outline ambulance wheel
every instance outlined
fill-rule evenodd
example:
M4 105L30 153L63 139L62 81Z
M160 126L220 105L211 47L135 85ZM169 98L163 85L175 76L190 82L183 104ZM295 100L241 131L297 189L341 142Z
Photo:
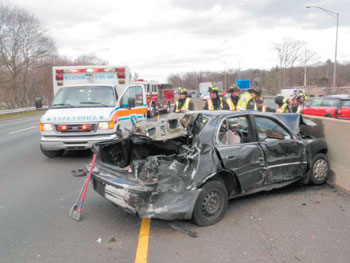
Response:
M48 151L50 150L45 150L40 146L41 151L46 157L51 158L55 158L61 156L64 152L64 150L54 150Z

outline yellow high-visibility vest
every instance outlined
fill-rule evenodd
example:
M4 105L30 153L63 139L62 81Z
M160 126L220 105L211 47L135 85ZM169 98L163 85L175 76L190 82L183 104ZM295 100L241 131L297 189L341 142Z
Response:
M230 110L235 111L236 111L236 108L231 98L232 97L228 97L226 100L226 102L229 106Z
M208 110L215 110L214 107L212 100L213 99L208 99L207 102L208 106ZM221 97L220 98L220 106L219 110L222 110L223 108L223 101Z
M191 99L190 98L186 98L185 102L182 106L180 110L179 107L179 103L177 100L176 105L176 112L188 111L189 109L189 105L191 101Z
M257 111L257 106L255 98L248 92L247 92L243 94L242 95L239 101L238 100L237 109L238 111L242 111L247 110L249 102L252 100L254 101L254 110Z
M284 103L281 107L276 110L276 113L280 114L285 113L285 112L288 107L288 103Z

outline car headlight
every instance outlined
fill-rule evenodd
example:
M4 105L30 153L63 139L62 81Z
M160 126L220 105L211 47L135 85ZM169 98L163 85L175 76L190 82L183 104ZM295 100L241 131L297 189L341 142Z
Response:
M47 123L40 123L40 131L52 131L54 128L53 124Z
M113 129L114 127L114 121L109 121L111 122L99 122L98 127L98 129L103 130Z

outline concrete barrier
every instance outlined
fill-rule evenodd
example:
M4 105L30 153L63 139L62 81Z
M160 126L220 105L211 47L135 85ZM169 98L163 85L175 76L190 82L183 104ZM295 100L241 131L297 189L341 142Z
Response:
M305 129L308 133L316 137L324 137L327 142L328 148L328 156L332 172L328 183L346 192L350 193L350 121L339 120L330 118L307 116L305 114L305 117L315 122L317 126L310 128Z

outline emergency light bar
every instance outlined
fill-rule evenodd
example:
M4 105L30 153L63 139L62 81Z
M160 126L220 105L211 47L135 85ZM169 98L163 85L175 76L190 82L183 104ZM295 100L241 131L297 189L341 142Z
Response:
M121 77L124 73L124 77L122 77L120 78L125 78L125 69L126 68L122 67L120 68L91 68L85 69L87 68L81 69L56 69L56 73L58 74L67 73L82 73L89 72L87 73L100 72L117 72L121 74Z

